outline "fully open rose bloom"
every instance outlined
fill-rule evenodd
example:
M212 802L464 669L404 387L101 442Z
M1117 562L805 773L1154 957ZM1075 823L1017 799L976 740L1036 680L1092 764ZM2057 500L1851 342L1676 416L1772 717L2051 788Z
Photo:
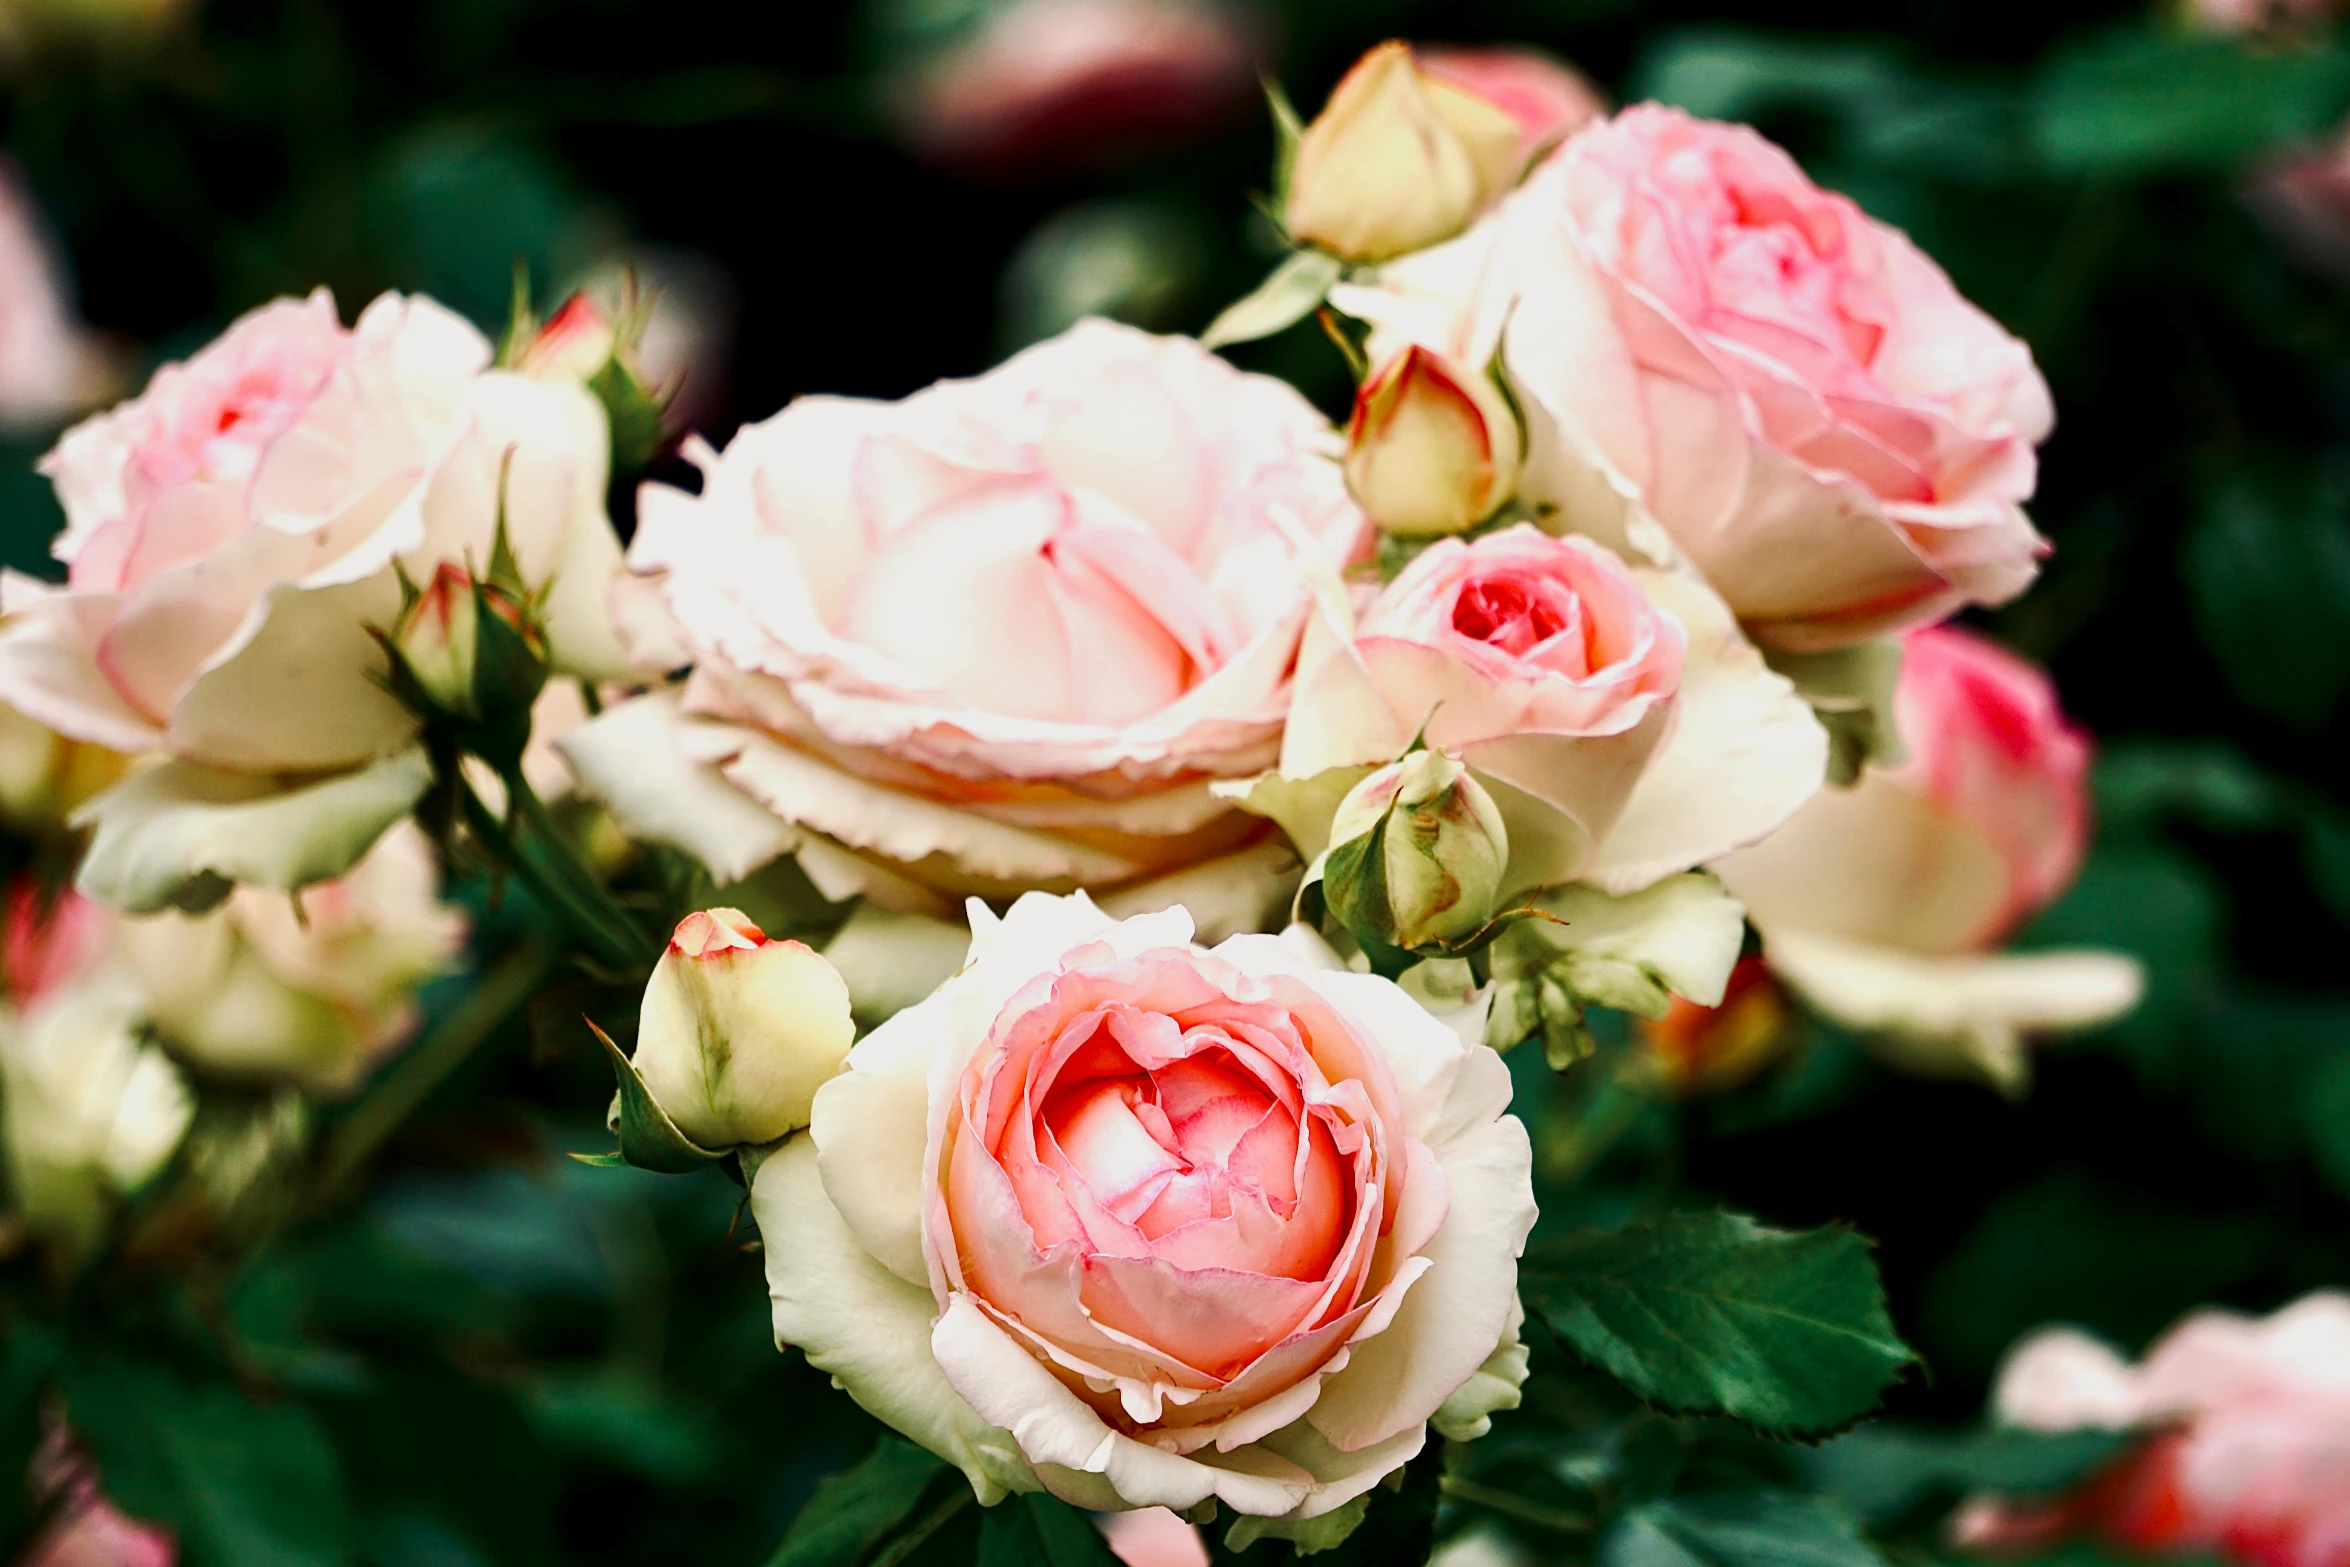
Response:
M884 1421L963 1468L982 1501L1041 1486L1086 1508L1193 1507L1213 1496L1242 1514L1302 1521L1359 1496L1421 1449L1428 1427L1474 1436L1524 1377L1514 1262L1534 1218L1527 1134L1507 1112L1507 1070L1385 980L1346 972L1310 933L1239 936L1203 951L1182 908L1116 922L1084 899L1028 895L1000 921L974 902L970 964L936 993L868 1035L815 1100L812 1136L791 1141L757 1170L752 1201L765 1242L776 1332Z
M1998 943L2071 884L2087 841L2089 742L2059 710L2055 689L2043 672L1974 633L1942 626L1906 638L1894 712L1909 758L1898 767L1870 769L1851 790L1825 790L1779 833L1720 864L1720 873L1762 932L1771 968L1822 1010L1854 1027L1885 1031L1884 1043L1910 1065L1980 1074L2005 1087L2019 1084L2024 1068L2020 1030L2094 1024L2129 1009L2140 990L2136 965L2119 955L2085 952L1997 955Z
M488 370L490 347L477 330L428 300L386 294L346 330L325 292L256 309L188 362L161 368L141 396L70 430L44 462L68 517L53 553L68 569L62 588L12 576L5 585L11 621L0 637L0 698L68 736L132 754L159 752L202 771L174 773L180 798L236 801L383 760L410 745L417 722L384 688L385 659L369 628L389 626L401 604L395 561L421 582L441 560L487 560L501 513L523 574L534 586L551 578L548 635L557 664L588 674L625 671L603 607L620 551L603 510L609 446L601 408L584 389ZM397 803L345 838L343 866L405 805ZM177 890L146 885L109 891L116 901L152 908ZM302 880L339 871L309 863Z
M2042 1330L2011 1351L1994 1398L2004 1422L2040 1432L2104 1427L2145 1433L2126 1457L2072 1494L2052 1500L1977 1498L1953 1522L1959 1541L1985 1552L2041 1550L2072 1532L2093 1533L2130 1552L2218 1553L2255 1567L2341 1567L2350 1560L2350 1296L2321 1291L2263 1320L2220 1311L2198 1311L2171 1329L2134 1368L2104 1344L2070 1329Z
M1511 848L1503 898L1578 878L1625 893L1754 841L1786 821L1823 783L1827 736L1786 680L1768 670L1715 597L1689 575L1632 567L1590 539L1559 539L1523 524L1470 542L1446 538L1426 550L1353 615L1333 588L1306 643L1279 771L1285 780L1380 764L1400 754L1416 735L1463 758L1501 804ZM1321 848L1314 824L1274 807L1308 852Z
M1287 385L1235 370L1194 343L1091 320L974 380L943 383L898 403L807 397L703 459L702 495L648 486L630 564L654 576L693 674L683 687L619 708L565 742L572 763L633 833L689 848L722 877L736 877L791 846L822 890L950 916L964 893L1123 888L1215 860L1185 885L1221 902L1210 923L1253 926L1272 902L1287 855L1209 788L1211 780L1262 771L1274 759L1311 577L1357 550L1364 524L1345 494L1328 425Z
M1945 274L1900 234L1812 184L1790 158L1754 133L1649 104L1580 131L1467 236L1384 268L1377 286L1334 290L1335 304L1374 323L1373 362L1416 340L1475 365L1499 351L1529 428L1523 495L1555 510L1553 527L1639 541L1652 518L1760 637L1791 647L1831 647L1941 618L1965 603L2003 603L2031 582L2044 546L2020 506L2035 486L2035 444L2049 432L2052 405L2027 349L1959 295Z

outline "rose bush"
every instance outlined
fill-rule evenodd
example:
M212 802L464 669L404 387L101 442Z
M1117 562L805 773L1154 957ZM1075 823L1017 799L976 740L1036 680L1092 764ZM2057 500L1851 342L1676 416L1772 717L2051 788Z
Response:
M972 953L963 973L859 1042L844 1073L817 1092L812 1129L759 1166L751 1200L765 1240L776 1331L876 1415L962 1468L983 1500L1040 1487L1092 1508L1191 1507L1213 1496L1245 1515L1303 1521L1344 1505L1421 1450L1427 1426L1472 1435L1523 1379L1514 1262L1534 1217L1527 1134L1509 1117L1506 1069L1387 981L1346 972L1310 934L1235 937L1206 952L1181 909L1116 922L1085 899L1028 895L1000 921L975 902Z
M546 629L557 665L589 676L627 673L604 606L620 551L604 511L608 440L603 412L586 390L489 370L490 346L478 331L427 299L382 296L347 330L325 292L259 307L186 363L164 366L139 397L73 428L44 462L68 517L52 552L67 568L62 587L11 574L4 586L11 621L0 637L0 698L65 735L127 753L167 755L180 769L145 782L141 820L170 801L242 802L397 757L414 739L417 721L384 687L385 659L370 630L390 625L401 604L396 567L427 581L440 561L487 558L501 519L526 578L548 586ZM361 820L313 824L339 844L279 879L280 886L333 874L348 864L424 785L412 769L386 801L370 796ZM185 878L213 865L142 865L134 877L102 853L110 900L147 910L186 895Z
M1855 1027L1884 1031L1886 1046L1917 1067L1975 1073L2012 1088L2024 1072L2020 1031L2102 1022L2133 1005L2140 987L2135 964L2117 955L2085 952L1997 955L1998 943L2070 885L2088 839L2088 738L2065 718L2046 674L1974 633L1942 626L1908 635L1893 709L1909 758L1897 766L1872 768L1853 789L1823 791L1777 834L1721 862L1719 873L1763 934L1771 968L1821 1010Z
M2022 509L2053 413L2028 349L1962 298L1942 271L1900 234L1812 184L1788 156L1750 130L1641 105L1579 131L1467 236L1384 267L1375 286L1338 287L1332 303L1371 323L1374 362L1416 341L1473 365L1499 354L1529 428L1522 494L1551 511L1550 527L1645 543L1653 520L1760 637L1791 647L1837 646L1941 618L1965 603L2003 603L2031 582L2044 546Z
M1136 885L1180 871L1210 923L1253 927L1278 900L1289 858L1208 787L1273 761L1312 578L1359 551L1364 524L1344 493L1332 430L1286 385L1235 370L1194 343L1091 320L972 381L946 382L896 404L807 397L702 458L703 493L648 486L629 563L655 580L671 624L631 622L694 671L681 688L620 707L564 742L573 764L631 832L691 849L722 878L737 877L790 847L824 892L951 916L961 895L1082 887L1149 899Z
M1557 539L1523 524L1472 541L1439 540L1352 615L1334 590L1307 639L1278 771L1285 781L1380 764L1398 756L1417 734L1465 759L1501 803L1511 851L1503 898L1580 878L1628 893L1762 837L1789 817L1822 785L1827 737L1804 703L1741 637L1720 601L1688 575L1631 566L1590 539ZM1308 853L1319 852L1326 821L1268 791L1263 797Z

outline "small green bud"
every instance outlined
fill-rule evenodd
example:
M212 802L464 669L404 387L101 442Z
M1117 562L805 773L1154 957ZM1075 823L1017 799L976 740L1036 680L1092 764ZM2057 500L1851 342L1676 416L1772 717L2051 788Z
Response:
M1446 951L1486 930L1495 913L1509 854L1506 829L1494 799L1457 758L1439 750L1419 750L1365 777L1341 802L1332 826L1332 847L1323 865L1324 896L1331 911L1357 938L1410 952Z

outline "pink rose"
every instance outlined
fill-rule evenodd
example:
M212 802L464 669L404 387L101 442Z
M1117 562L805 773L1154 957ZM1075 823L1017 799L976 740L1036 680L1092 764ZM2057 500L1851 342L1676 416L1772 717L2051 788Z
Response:
M1581 877L1627 892L1756 840L1786 820L1823 780L1826 738L1807 708L1741 639L1721 604L1690 578L1630 567L1603 546L1521 525L1468 542L1448 537L1423 551L1346 626L1326 618L1308 639L1280 767L1288 779L1380 764L1399 755L1417 734L1466 761L1502 805L1512 852L1504 896Z
M2148 1434L2120 1463L2070 1495L2050 1502L1977 1497L1954 1519L1954 1534L1968 1547L1992 1552L2044 1546L2072 1533L2092 1533L2132 1552L2217 1553L2256 1567L2339 1567L2350 1558L2350 1297L2323 1291L2259 1321L2217 1311L2199 1311L2174 1328L2133 1368L2103 1344L2069 1329L2043 1330L2012 1350L1994 1397L2002 1421L2031 1429L2136 1428Z
M1084 899L1029 895L1000 922L975 904L971 962L931 999L900 1013L852 1050L847 1072L818 1091L812 1130L760 1166L752 1198L768 1250L775 1330L879 1417L963 1467L982 1498L1041 1487L1087 1508L1191 1507L1215 1497L1242 1514L1305 1520L1344 1504L1421 1450L1427 1426L1473 1436L1523 1377L1514 1263L1533 1218L1527 1135L1506 1113L1510 1084L1501 1063L1384 980L1348 973L1312 935L1239 936L1202 951L1181 908L1115 923Z
M1963 1048L1954 1060L2012 1086L2021 1070L2016 1030L2100 1022L2135 1001L2135 966L2107 954L2048 954L1987 960L1982 956L2071 884L2088 838L2088 739L2061 712L2054 687L2042 671L1971 632L1941 626L1907 636L1893 710L1909 758L1897 767L1870 770L1852 789L1824 791L1778 834L1722 863L1721 875L1764 934L1772 965L1818 1006L1856 1026L1955 1037Z
M1248 102L1255 85L1254 31L1237 6L1213 0L1014 0L988 9L983 21L908 74L893 97L902 135L920 151L945 164L998 173L1020 173L1044 166L1097 162L1106 154L1177 138L1212 126Z
M1374 359L1413 339L1481 364L1498 348L1530 428L1524 496L1555 511L1558 528L1638 541L1652 518L1760 637L1793 648L1838 646L1940 618L1966 603L2004 603L2031 582L2045 547L2020 506L2035 486L2035 445L2051 427L2050 399L2025 347L1958 295L1947 277L1900 234L1810 183L1788 156L1750 131L1643 105L1579 132L1464 239L1388 268L1376 288L1341 287L1332 300L1375 324Z
M636 834L683 845L730 878L791 847L828 896L863 892L894 906L953 915L960 894L1007 895L1029 887L1117 889L1246 849L1259 876L1218 876L1241 924L1257 922L1283 860L1208 784L1265 768L1275 755L1312 574L1357 551L1364 525L1343 491L1333 431L1285 384L1235 370L1194 343L1091 320L974 380L943 383L897 404L807 397L710 455L701 496L648 486L630 564L656 578L680 657L696 665L684 688L620 708L565 742L572 763Z
M0 428L39 426L84 408L102 396L111 373L105 354L76 317L46 227L12 160L0 158Z
M354 767L407 744L416 722L380 684L384 663L368 627L389 624L400 604L394 561L426 579L439 559L485 558L501 504L517 556L530 580L555 579L548 610L557 656L582 669L622 671L601 604L619 553L602 509L607 444L601 410L584 390L487 372L490 345L470 326L427 300L383 296L346 330L325 292L256 309L190 361L161 368L141 396L70 430L44 462L69 519L53 551L68 568L63 588L12 577L5 601L14 621L0 640L0 697L67 735L130 753L158 752L236 774L319 771Z
M1113 1554L1128 1567L1208 1567L1210 1559L1198 1528L1165 1508L1151 1508L1104 1515L1100 1525Z

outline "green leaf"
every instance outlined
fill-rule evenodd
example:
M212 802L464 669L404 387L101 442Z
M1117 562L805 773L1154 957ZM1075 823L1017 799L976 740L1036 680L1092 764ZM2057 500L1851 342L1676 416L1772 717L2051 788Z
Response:
M290 1399L258 1404L226 1381L193 1382L162 1366L123 1357L68 1363L63 1380L68 1415L85 1440L112 1496L127 1513L165 1525L178 1537L185 1567L326 1567L347 1562L351 1535L337 1453L311 1412Z
M2184 543L2182 566L2201 636L2242 701L2265 714L2307 730L2322 726L2350 686L2350 523L2341 514L2338 497L2313 485L2268 487L2235 482L2213 497Z
M19 1320L0 1328L0 1478L0 1559L12 1559L29 1523L27 1487L23 1481L41 1434L41 1403L55 1359L54 1341Z
M1867 1414L1914 1354L1894 1333L1867 1240L1841 1225L1797 1233L1766 1229L1740 1214L1676 1213L1617 1231L1583 1230L1533 1248L1521 1270L1521 1288L1529 1307L1578 1354L1654 1405L1677 1414L1727 1414L1769 1436L1801 1439L1829 1435Z
M799 1514L767 1567L854 1567L912 1514L931 1482L947 1469L942 1459L895 1435L884 1435L864 1461L825 1480Z
M2318 137L2350 107L2350 58L2327 46L2251 49L2230 38L2133 28L2108 35L2059 58L2042 76L2032 97L2031 131L2038 157L2051 171L2068 175L2140 176L2177 169L2230 169L2272 147Z
M2096 1429L2056 1432L1990 1428L1952 1434L1876 1422L1821 1446L1804 1457L1801 1467L1813 1485L1871 1524L1906 1517L1928 1504L1938 1513L1959 1495L1978 1490L2036 1496L2062 1490L2088 1477L2115 1456L2130 1440L2127 1434Z
M1049 1495L1039 1493L1011 1497L985 1514L979 1534L977 1567L1118 1567L1118 1560L1085 1513Z
M1212 349L1269 337L1297 323L1317 309L1340 277L1343 263L1325 252L1300 249L1288 256L1255 290L1224 309L1201 336L1202 344Z
M1883 1559L1861 1536L1855 1522L1831 1501L1778 1491L1674 1498L1647 1503L1624 1514L1601 1540L1598 1567L1883 1567Z
M609 1056L616 1075L617 1089L610 1120L619 1140L619 1154L629 1165L663 1174L688 1174L723 1157L723 1153L702 1149L679 1131L651 1094L633 1064L604 1031L590 1020L588 1025Z

